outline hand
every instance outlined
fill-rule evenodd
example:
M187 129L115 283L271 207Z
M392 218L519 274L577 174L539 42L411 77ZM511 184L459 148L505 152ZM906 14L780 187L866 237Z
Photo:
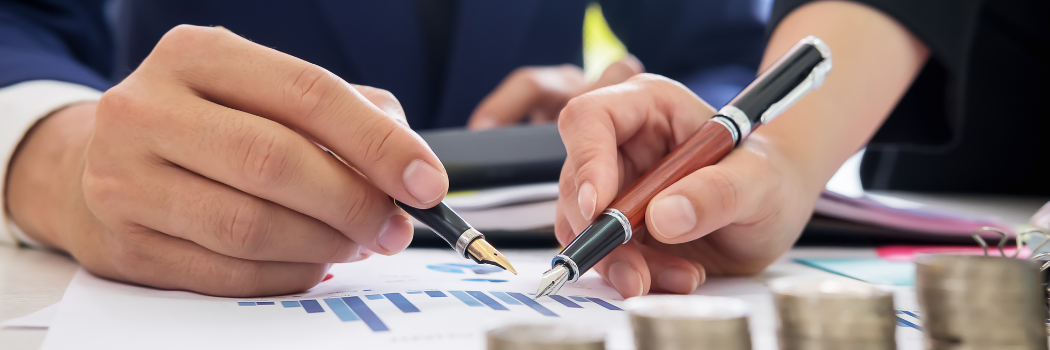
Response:
M653 292L690 293L703 283L706 274L729 275L758 273L792 245L809 217L822 185L819 180L810 180L792 156L780 151L781 139L764 134L760 128L720 162L692 173L655 196L647 206L645 232L636 232L631 241L619 247L594 267L624 298ZM555 233L562 244L569 243L624 190L717 112L683 85L660 76L641 74L623 83L590 92L570 101L560 115L559 128L569 155L562 171Z
M415 207L429 207L439 202L447 190L447 176L437 157L407 125L398 101L384 90L351 85L320 67L256 44L221 29L180 25L167 33L135 72L104 94L98 105L75 105L45 119L32 131L12 165L8 198L15 221L32 236L72 254L85 268L104 277L166 289L181 289L222 296L274 295L304 290L320 282L331 263L360 260L375 252L391 255L404 249L413 237L410 218L394 204L390 196ZM324 145L353 166L348 167L309 141Z
M634 75L644 72L644 67L632 54L610 65L598 80L592 83L585 82L583 71L579 67L569 64L557 66L525 67L515 70L491 93L480 103L470 118L467 125L471 129L486 129L514 125L526 118L533 124L550 123L556 121L561 110L570 99L588 91L622 82Z

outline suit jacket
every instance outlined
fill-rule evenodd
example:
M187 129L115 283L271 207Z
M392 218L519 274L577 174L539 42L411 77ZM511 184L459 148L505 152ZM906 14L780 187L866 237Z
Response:
M587 0L524 0L518 1L460 0L457 8L443 84L438 91L429 91L427 57L413 0L227 0L0 0L0 87L28 80L47 79L71 82L104 90L134 70L165 32L178 24L221 25L251 40L319 65L351 82L390 90L401 102L411 125L417 129L462 126L481 99L515 68L530 65L582 64L582 26ZM761 56L769 1L699 0L621 1L600 1L606 18L622 42L645 64L648 71L682 81L715 107L724 104L753 78Z

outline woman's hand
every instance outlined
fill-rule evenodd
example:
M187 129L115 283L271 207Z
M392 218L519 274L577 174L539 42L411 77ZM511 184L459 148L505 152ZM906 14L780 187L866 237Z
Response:
M651 291L690 293L704 281L706 274L724 275L757 273L791 247L808 218L821 187L819 183L805 178L806 174L790 156L780 151L776 140L765 137L760 129L717 164L695 171L658 194L647 206L645 230L609 255L594 268L625 297L643 295ZM559 128L568 151L568 158L562 170L556 232L560 241L565 245L582 231L615 197L708 120L716 111L681 84L660 76L642 74L624 83L594 91L572 100L560 115Z

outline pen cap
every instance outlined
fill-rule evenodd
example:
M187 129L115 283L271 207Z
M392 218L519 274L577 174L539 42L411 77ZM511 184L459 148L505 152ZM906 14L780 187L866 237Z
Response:
M822 84L827 73L831 70L832 64L830 48L821 40L811 35L800 41L763 72L731 101L718 112L736 123L740 133L740 138L746 137L754 128L769 122L812 90L819 88Z
M487 349L492 350L605 350L605 332L591 328L565 323L550 323L548 324L511 324L491 329L486 333Z
M726 350L751 349L751 341L748 322L748 308L742 300L724 297L689 295L654 295L630 298L624 302L630 317L637 350L706 349L719 349Z

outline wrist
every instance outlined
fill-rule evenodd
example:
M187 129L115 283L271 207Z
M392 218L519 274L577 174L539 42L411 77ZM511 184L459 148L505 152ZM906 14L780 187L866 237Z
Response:
M12 220L30 238L52 247L65 250L63 234L70 231L65 226L70 213L82 206L80 183L83 166L84 152L94 128L95 103L82 103L63 108L42 119L27 132L13 156L8 169L5 198Z

